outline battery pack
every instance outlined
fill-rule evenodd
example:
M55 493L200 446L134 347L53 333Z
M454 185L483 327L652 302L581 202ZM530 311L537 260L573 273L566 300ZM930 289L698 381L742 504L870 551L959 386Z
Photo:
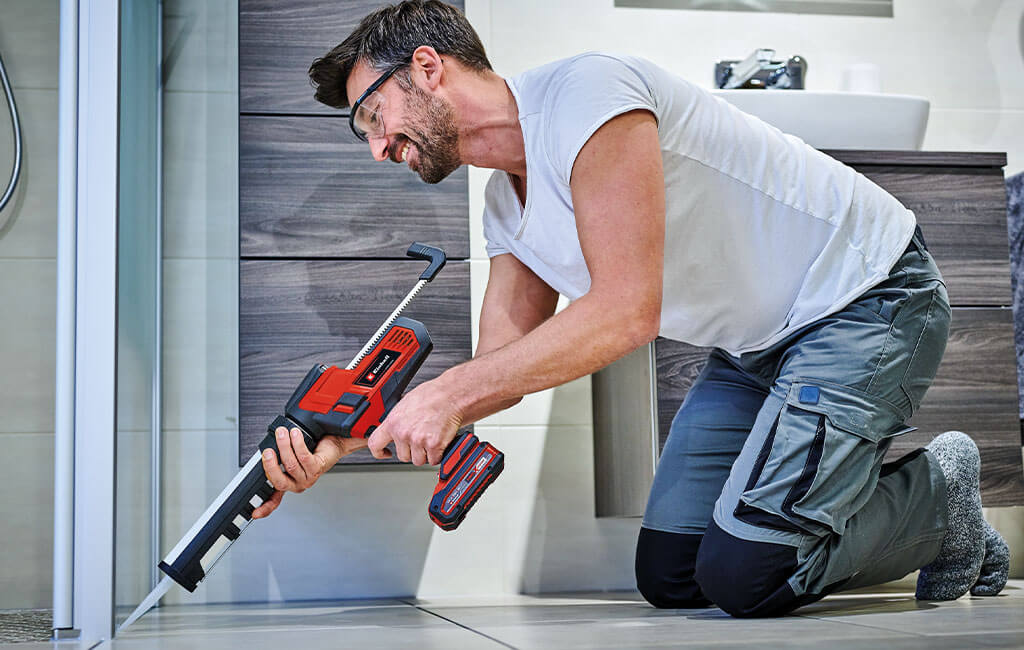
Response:
M446 531L456 529L485 490L503 470L504 454L488 442L480 441L472 432L462 432L450 443L443 457L438 475L438 483L428 507L428 515L435 524Z

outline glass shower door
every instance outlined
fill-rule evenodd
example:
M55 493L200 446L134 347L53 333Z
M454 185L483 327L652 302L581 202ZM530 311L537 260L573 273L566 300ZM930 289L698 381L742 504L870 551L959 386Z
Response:
M115 625L120 625L156 584L158 571L155 565L159 535L160 373L161 256L160 225L160 3L156 0L120 0L119 108L117 278L116 443L114 592Z

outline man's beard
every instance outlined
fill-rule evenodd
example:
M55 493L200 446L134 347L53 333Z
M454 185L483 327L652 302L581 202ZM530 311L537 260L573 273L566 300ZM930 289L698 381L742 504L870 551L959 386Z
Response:
M417 172L425 183L435 184L447 177L461 165L458 149L459 137L454 110L444 99L431 95L413 84L409 92L410 105L418 107L414 119L409 121L408 129L414 137L414 143L419 153Z

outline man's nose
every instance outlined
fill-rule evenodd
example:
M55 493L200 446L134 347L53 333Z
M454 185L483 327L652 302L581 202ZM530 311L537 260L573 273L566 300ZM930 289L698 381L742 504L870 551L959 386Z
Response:
M388 159L388 139L385 137L374 137L370 136L368 140L374 159L378 161L384 161Z

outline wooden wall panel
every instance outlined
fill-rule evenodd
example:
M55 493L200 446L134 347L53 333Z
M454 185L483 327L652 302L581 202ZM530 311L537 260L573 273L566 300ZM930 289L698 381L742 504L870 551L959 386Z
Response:
M335 115L338 111L314 101L307 71L313 60L324 55L345 39L365 15L390 2L377 0L239 0L239 106L242 113L290 113ZM464 9L463 0L453 0L449 3Z
M711 348L700 347L660 337L655 340L655 361L657 369L657 404L659 443L658 447L659 453L664 446L673 419L691 387L704 367Z
M929 248L942 272L948 288L951 304L959 306L1008 306L1012 304L1009 263L1009 246L1006 215L1006 190L1001 169L968 167L936 169L903 167L858 166L861 172L891 193L916 215Z
M331 261L243 260L240 265L239 359L240 465L248 459L304 375L316 362L346 366L415 283L426 264L421 261ZM402 315L424 322L435 346L410 386L416 385L469 358L471 348L469 262L450 261L433 282L427 284ZM343 459L342 463L376 462L365 450Z
M884 150L845 150L823 150L824 153L844 163L858 168L863 165L874 166L891 166L940 167L944 168L953 167L996 168L1001 169L1007 165L1007 156L1005 152L938 151Z
M418 241L445 249L450 263L410 306L405 315L424 321L436 346L413 382L413 386L471 357L469 264L455 260L469 258L467 170L462 168L439 185L428 186L405 166L374 162L367 145L350 134L346 112L316 103L307 73L310 64L346 38L365 15L389 2L382 0L239 0L240 308L240 462L246 460L302 377L317 362L346 365L413 285L425 264L404 258L410 242ZM378 463L364 451L344 459L344 463Z
M940 369L919 410L908 424L919 427L919 431L895 439L890 458L927 443L937 433L951 430L965 431L976 441L982 454L982 480L983 498L985 506L1014 505L1024 503L1024 476L1022 472L1020 428L1012 309L983 309L955 308L948 345Z
M1024 499L1024 475L1021 463L1020 428L1017 416L1017 382L1014 349L1012 311L1008 309L954 308L949 341L940 369L918 412L909 423L920 430L895 439L889 454L890 460L924 444L939 433L949 430L964 430L977 442L982 454L982 489L985 506L1020 504ZM674 341L658 338L656 345L658 376L659 452L664 446L672 419L704 364L709 350Z
M951 304L958 306L1009 306L1011 301L1006 213L1006 194L1002 168L1006 165L1006 154L999 152L945 152L830 150L825 153L853 167L884 188L914 212L947 283Z
M468 173L465 166L437 185L427 185L404 165L373 161L367 145L353 137L345 120L325 117L240 117L240 254L244 257L402 257L411 241L419 241L443 248L450 258L469 258L468 213Z

